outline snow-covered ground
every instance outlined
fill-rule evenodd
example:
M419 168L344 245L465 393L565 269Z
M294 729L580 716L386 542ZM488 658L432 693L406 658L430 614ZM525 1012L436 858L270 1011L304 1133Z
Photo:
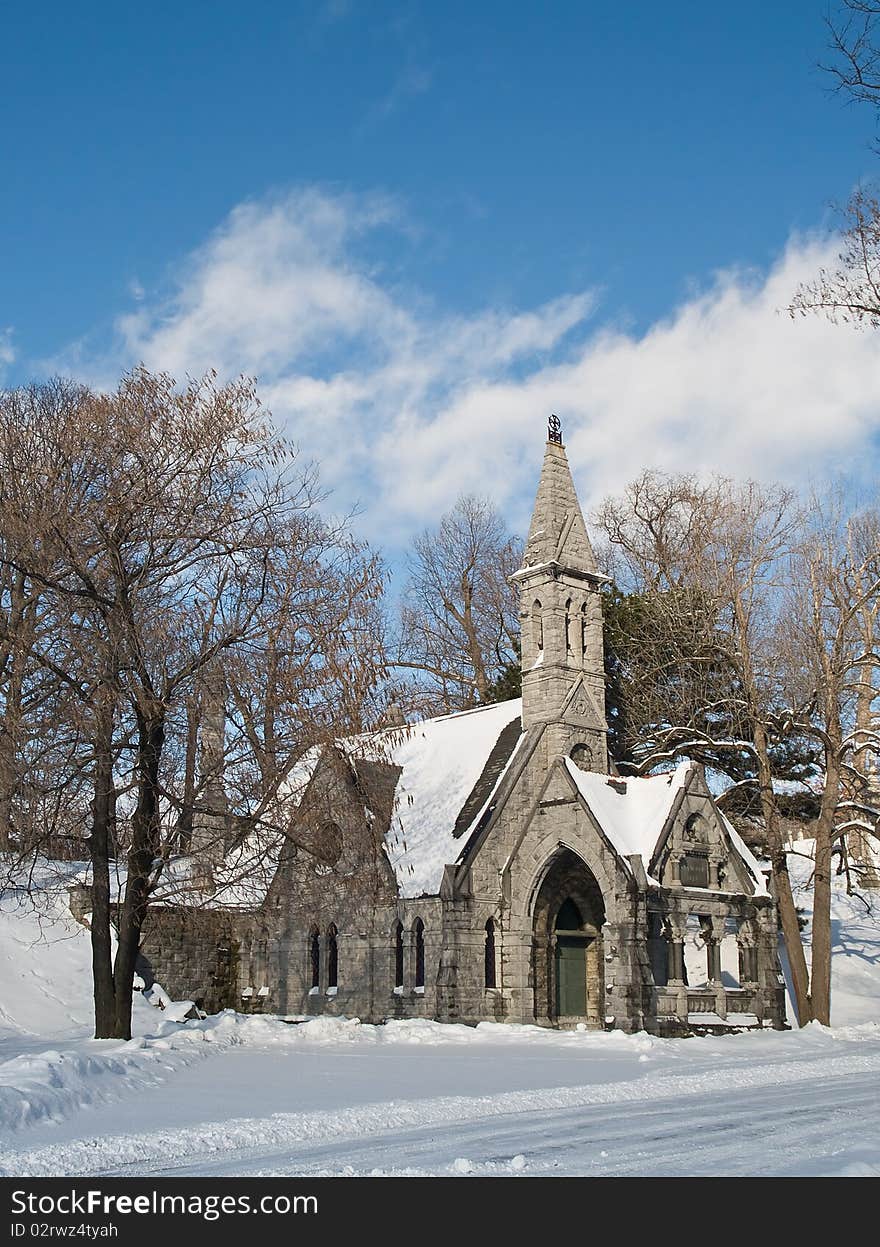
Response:
M263 1174L880 1174L880 923L860 899L835 894L834 1028L684 1040L485 1024L476 1029L425 1022L391 1022L379 1028L330 1018L291 1026L279 1019L226 1014L180 1025L139 1000L135 1039L128 1043L92 1040L88 935L48 893L40 913L12 894L0 901L0 1172L7 1175L82 1174L246 1175Z

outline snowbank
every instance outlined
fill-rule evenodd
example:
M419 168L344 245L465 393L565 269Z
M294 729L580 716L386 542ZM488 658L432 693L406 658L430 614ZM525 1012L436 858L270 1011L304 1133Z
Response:
M866 890L847 895L845 876L836 876L833 881L831 909L832 931L832 987L831 1020L835 1027L880 1020L880 890ZM814 841L798 840L788 858L795 902L809 924L804 933L808 963L811 955L812 878ZM789 991L788 1018L796 1025L796 1013Z
M58 1138L47 1134L0 1148L0 1175L362 1172L366 1157L411 1166L414 1140L431 1161L425 1172L461 1172L462 1144L480 1149L468 1172L489 1172L507 1152L500 1171L587 1171L608 1154L596 1144L623 1149L628 1166L646 1167L645 1145L658 1141L660 1162L677 1173L698 1165L718 1171L704 1149L719 1142L728 1150L724 1162L754 1172L818 1160L828 1172L829 1105L816 1102L818 1089L839 1099L842 1085L859 1099L874 1131L873 1115L864 1101L880 1072L880 1027L829 1029L814 1025L800 1032L766 1032L700 1041L575 1032L564 1036L534 1029L490 1025L473 1030L402 1023L395 1027L360 1026L356 1021L313 1022L287 1027L276 1019L243 1018L231 1014L193 1024L184 1034L201 1035L223 1053L220 1080L212 1068L211 1096L190 1081L181 1097L171 1086L147 1105L141 1092L136 1132L124 1105L101 1117L104 1131ZM847 1112L834 1128L832 1173L872 1164L873 1133L854 1136ZM461 1094L462 1065L455 1063L452 1092L443 1050L461 1040L473 1051L487 1045L481 1061L472 1062L468 1092ZM808 1147L790 1124L792 1105L810 1104L819 1127ZM381 1046L418 1037L428 1045L414 1061L381 1059ZM247 1117L230 1111L231 1090L246 1091ZM785 1146L766 1147L766 1132L784 1122ZM418 1085L401 1088L401 1070L417 1065ZM281 1061L277 1044L299 1048L299 1060ZM311 1087L319 1083L319 1108L302 1087L304 1071ZM354 1042L371 1046L347 1059L346 1048ZM239 1056L229 1053L229 1042L254 1049ZM522 1040L533 1049L534 1060L522 1060ZM718 1112L728 1113L726 1129L718 1130ZM754 1134L754 1116L763 1112L762 1130ZM768 1118L768 1096L779 1102ZM89 1130L86 1116L76 1129ZM495 1085L486 1086L488 1067Z

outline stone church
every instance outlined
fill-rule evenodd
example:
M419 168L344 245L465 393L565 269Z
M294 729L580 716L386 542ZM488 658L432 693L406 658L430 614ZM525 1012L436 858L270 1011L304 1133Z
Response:
M330 1013L372 1021L416 1016L469 1024L484 1020L671 1034L784 1024L784 994L777 956L776 911L759 864L714 802L700 767L689 763L649 778L622 778L611 772L607 753L600 590L605 582L597 567L558 428L554 422L546 448L522 567L513 578L522 596L522 698L382 732L308 755L291 813L290 848L265 858L263 880L231 884L196 914L191 903L153 906L143 941L143 976L210 1011L224 1006L301 1017Z

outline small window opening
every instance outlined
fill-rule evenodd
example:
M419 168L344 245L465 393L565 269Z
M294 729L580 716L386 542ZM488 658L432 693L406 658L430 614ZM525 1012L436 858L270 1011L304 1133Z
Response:
M485 933L485 962L484 975L486 988L496 988L496 963L495 930L494 922L491 918L486 922Z
M421 919L416 919L413 927L415 951L415 988L424 988L425 982L425 957L424 934L424 925Z

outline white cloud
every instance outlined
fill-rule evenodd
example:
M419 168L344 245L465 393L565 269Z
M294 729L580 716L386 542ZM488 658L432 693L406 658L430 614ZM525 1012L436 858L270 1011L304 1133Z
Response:
M13 335L13 327L9 326L0 329L0 384L3 383L7 370L17 357L17 351L12 341Z
M471 317L444 314L426 299L402 294L364 258L364 243L375 229L403 229L400 213L388 199L305 190L274 201L243 204L187 263L168 299L146 299L118 322L123 363L142 360L180 376L214 367L223 375L256 373L264 400L308 454L318 458L340 511L360 499L369 534L393 544L450 506L461 489L481 489L495 496L517 525L527 520L549 412L561 415L572 464L586 505L618 488L645 466L712 471L796 481L869 462L871 441L880 431L880 338L815 319L791 321L784 311L798 282L834 260L834 246L796 237L768 273L723 272L642 335L590 323L597 299L588 291L572 292L525 312L490 307Z

